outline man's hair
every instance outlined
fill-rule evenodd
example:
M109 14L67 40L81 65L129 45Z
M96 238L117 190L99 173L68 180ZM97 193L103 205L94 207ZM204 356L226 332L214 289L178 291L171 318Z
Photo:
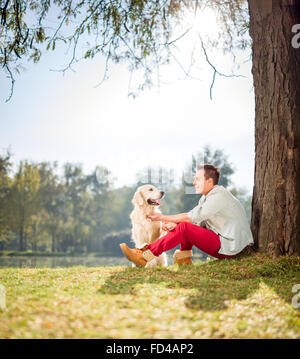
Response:
M211 164L201 164L197 165L197 170L201 170L204 169L204 175L206 180L210 178L214 179L213 180L214 185L217 185L219 181L220 175L220 169Z

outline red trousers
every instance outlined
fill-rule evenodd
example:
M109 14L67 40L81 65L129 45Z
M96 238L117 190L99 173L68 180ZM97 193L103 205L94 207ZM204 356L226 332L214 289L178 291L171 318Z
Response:
M147 250L148 249L156 256L158 256L164 252L174 248L180 244L180 250L191 250L193 246L195 246L202 251L209 255L219 259L226 258L230 258L235 256L233 255L228 255L218 254L221 244L219 236L212 231L202 227L186 222L181 222L172 230L167 234L148 246Z

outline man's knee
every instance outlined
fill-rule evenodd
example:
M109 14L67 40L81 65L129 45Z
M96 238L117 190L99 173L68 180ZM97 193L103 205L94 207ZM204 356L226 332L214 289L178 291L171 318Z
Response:
M178 228L179 231L185 231L187 227L187 225L190 223L186 222L181 222L175 227Z

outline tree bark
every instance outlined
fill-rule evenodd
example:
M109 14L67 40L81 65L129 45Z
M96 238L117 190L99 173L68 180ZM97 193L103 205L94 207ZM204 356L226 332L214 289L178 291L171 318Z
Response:
M277 256L285 254L290 255L300 255L300 109L300 48L294 48L291 42L294 35L292 28L294 24L300 24L299 7L299 0L248 0L250 19L250 35L252 39L253 63L252 71L254 80L255 98L255 183L253 193L251 228L253 233L255 244L259 251L263 251Z

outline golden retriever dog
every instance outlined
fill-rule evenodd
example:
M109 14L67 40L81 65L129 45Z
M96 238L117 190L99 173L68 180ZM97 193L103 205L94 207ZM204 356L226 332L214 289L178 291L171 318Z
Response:
M159 212L158 208L161 204L160 200L164 197L164 192L159 190L153 185L148 184L139 187L135 193L132 201L134 208L130 215L130 217L132 224L132 238L135 244L136 248L142 249L146 245L155 242L159 238L167 233L161 229L161 222L154 221L154 222L147 218L147 216L155 212ZM157 265L167 266L167 258L165 252L157 258Z

